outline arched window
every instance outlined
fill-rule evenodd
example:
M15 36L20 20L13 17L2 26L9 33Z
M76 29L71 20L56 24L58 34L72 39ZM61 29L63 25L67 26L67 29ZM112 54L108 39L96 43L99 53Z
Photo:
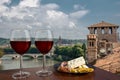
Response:
M94 28L94 34L97 34L97 28Z
M91 46L94 47L94 43L93 41Z
M94 47L94 42L92 41L90 41L89 44L90 47Z
M109 30L109 34L112 34L112 28L110 26Z
M104 28L100 29L103 31L101 31L103 35L105 33Z

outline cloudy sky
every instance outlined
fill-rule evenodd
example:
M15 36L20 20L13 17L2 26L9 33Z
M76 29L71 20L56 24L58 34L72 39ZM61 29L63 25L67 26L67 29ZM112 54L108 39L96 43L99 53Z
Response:
M54 37L58 38L60 36L63 38L83 39L86 39L86 36L89 32L87 28L89 25L103 21L104 21L115 24L120 25L120 0L0 0L0 37L7 38L9 38L11 29L20 28L29 29L31 32L31 36L34 36L34 32L39 29L49 29L53 31L54 35ZM120 29L117 31L120 32Z

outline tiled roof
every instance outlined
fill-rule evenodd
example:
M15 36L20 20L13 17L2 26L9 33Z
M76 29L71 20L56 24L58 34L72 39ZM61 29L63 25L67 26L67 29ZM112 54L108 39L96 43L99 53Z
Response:
M87 28L94 27L120 27L117 25L106 22L102 21L102 22L95 24L92 25Z

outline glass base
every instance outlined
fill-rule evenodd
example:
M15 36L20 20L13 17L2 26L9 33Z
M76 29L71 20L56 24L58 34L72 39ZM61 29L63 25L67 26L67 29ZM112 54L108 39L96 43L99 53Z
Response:
M30 74L29 72L25 72L21 71L23 72L18 72L13 74L12 77L14 79L22 79L27 78L31 75Z
M52 74L52 71L42 70L41 71L37 71L36 74L36 75L40 77L44 76L48 76Z

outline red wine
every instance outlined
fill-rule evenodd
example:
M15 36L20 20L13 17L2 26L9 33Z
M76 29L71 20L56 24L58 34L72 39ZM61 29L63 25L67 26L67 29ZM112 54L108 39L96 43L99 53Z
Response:
M47 54L51 49L53 45L53 41L35 41L35 44L38 49L40 52L40 53L45 54Z
M10 41L11 46L15 51L17 53L21 55L22 55L29 49L31 42L32 41Z

